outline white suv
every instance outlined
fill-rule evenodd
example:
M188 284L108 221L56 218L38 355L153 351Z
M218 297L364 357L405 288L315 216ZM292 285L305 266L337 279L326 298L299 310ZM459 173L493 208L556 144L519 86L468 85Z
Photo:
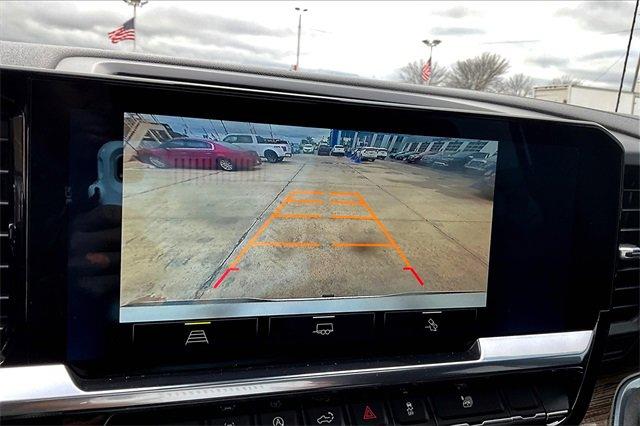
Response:
M363 147L357 151L357 157L362 161L370 161L372 162L376 160L378 155L378 151L377 148L367 147Z
M261 157L272 163L281 162L287 154L291 155L291 153L286 153L289 147L287 144L273 143L260 136L252 134L229 134L223 138L223 142L231 143L239 146L245 149L254 151Z
M340 155L344 156L345 154L345 147L342 145L335 145L331 150L331 155L334 156Z

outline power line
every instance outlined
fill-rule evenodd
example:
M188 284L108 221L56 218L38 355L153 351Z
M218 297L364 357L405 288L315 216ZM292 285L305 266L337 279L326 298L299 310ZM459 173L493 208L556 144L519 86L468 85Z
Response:
M629 32L629 38L628 45L626 50L625 59L623 67L617 99L616 104L615 112L618 112L619 105L622 91L628 59L630 52L633 36L638 9L639 4L640 0L636 0L636 2L632 22L631 29Z
M595 79L593 80L594 82L597 81L605 75L623 58L624 58L625 55L623 54L614 62L601 74Z

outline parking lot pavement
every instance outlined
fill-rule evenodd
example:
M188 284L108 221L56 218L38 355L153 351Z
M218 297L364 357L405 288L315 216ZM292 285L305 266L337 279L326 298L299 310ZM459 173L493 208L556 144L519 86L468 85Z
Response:
M473 178L463 174L385 160L355 165L345 158L299 154L280 163L264 165L253 171L224 172L212 170L152 169L135 162L126 163L123 218L122 305L148 301L202 300L224 298L273 298L372 295L411 292L438 292L483 291L486 284L492 202L482 197Z

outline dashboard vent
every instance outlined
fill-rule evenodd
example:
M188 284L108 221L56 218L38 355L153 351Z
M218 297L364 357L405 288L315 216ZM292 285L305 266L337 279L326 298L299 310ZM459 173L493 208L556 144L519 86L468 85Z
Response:
M631 362L637 363L638 325L638 317L640 293L640 258L623 260L619 258L615 275L612 305L611 327L603 358L605 362L617 362L624 359L630 359L629 354L634 356ZM619 239L619 244L626 244L640 248L640 165L626 165L624 172L622 212L620 220Z
M12 158L10 150L11 146L9 139L10 135L9 128L9 118L2 113L0 127L0 244L1 242L0 250L0 364L3 360L1 354L4 353L8 338L9 326L8 315L10 307L9 304L9 286L11 282L10 258L11 254L10 236L9 227L12 220L13 211L12 206L12 183L11 171L12 169Z
M612 321L628 321L638 316L640 293L640 258L624 260L619 258L614 284ZM640 248L640 165L626 165L624 173L622 211L620 221L619 244L626 244Z

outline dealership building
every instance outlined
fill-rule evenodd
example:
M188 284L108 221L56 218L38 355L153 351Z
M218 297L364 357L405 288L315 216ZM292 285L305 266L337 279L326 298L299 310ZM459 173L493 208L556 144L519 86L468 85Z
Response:
M340 144L352 150L365 146L385 148L391 153L406 151L429 152L485 152L491 155L497 151L497 141L487 141L471 139L465 139L442 137L408 135L402 134L367 132L362 132L350 130L339 130L335 129L331 131L329 142L331 146Z

